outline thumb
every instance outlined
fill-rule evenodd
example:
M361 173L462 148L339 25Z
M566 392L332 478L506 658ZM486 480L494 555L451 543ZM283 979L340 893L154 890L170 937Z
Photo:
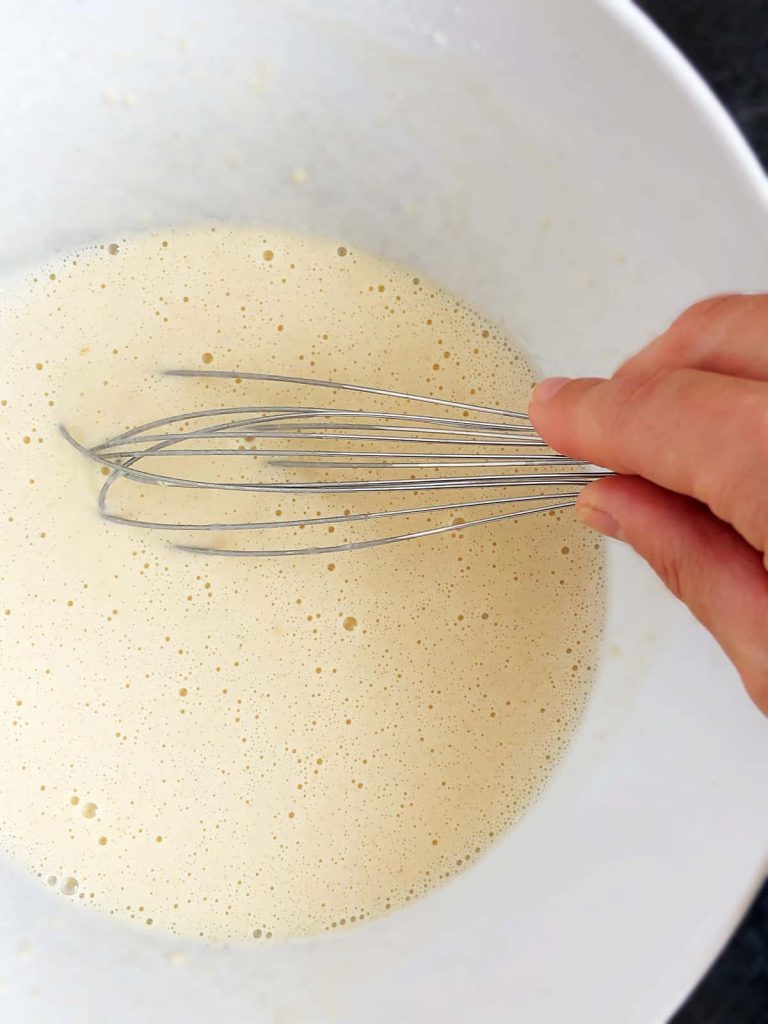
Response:
M585 488L578 500L575 513L582 522L611 537L627 542L650 564L670 590L686 604L703 625L710 630L738 670L752 699L768 715L768 648L765 639L768 628L768 574L760 556L742 537L697 501L666 490L639 477L619 476L598 481Z

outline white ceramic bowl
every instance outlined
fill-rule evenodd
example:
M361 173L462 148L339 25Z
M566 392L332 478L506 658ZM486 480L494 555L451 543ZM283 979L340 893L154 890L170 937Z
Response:
M628 3L591 0L164 0L3 1L0 41L0 266L5 273L80 242L150 226L216 218L268 222L350 240L427 272L518 333L546 371L601 373L664 326L684 304L716 290L761 288L768 265L768 194L757 165L715 101L677 54ZM714 956L762 876L768 851L768 730L715 646L629 552L612 550L606 647L593 700L568 759L539 804L472 869L412 907L348 933L274 948L206 948L140 933L58 903L7 866L0 871L0 1010L4 1020L46 1024L164 1022L475 1022L647 1024L664 1021Z

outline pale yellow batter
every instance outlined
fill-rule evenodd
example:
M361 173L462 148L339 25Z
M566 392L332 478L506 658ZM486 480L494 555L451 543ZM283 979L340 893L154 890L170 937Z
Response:
M76 253L23 280L0 300L0 416L3 561L0 570L0 750L0 844L57 895L154 928L212 939L274 939L343 927L411 901L473 861L535 798L558 761L582 712L593 674L601 615L601 561L593 539L564 512L359 553L277 560L215 558L178 552L170 542L202 539L115 526L99 519L94 505L102 471L62 441L60 422L90 444L143 421L187 409L224 405L318 401L318 396L277 385L171 380L158 374L167 367L255 370L344 380L524 410L532 369L489 322L411 271L340 245L258 230L209 228L115 241ZM119 485L115 505L148 518L273 517L334 512L349 502L193 494ZM214 536L206 542L255 546L254 537ZM329 544L343 536L324 527L312 542ZM270 531L269 544L297 541Z

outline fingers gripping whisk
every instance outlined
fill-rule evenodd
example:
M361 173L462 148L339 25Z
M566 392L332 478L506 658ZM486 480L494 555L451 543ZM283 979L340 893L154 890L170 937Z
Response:
M207 543L181 542L176 547L213 556L267 557L351 551L446 533L573 507L581 487L608 472L551 452L523 413L372 387L281 375L225 371L171 370L167 376L278 384L334 392L333 405L246 405L201 409L159 418L123 432L89 448L62 426L62 434L77 450L101 465L106 476L98 497L99 514L112 523L163 531L206 535ZM114 511L114 492L121 484L140 488L172 488L181 498L193 491L205 499L237 497L238 514L220 519L145 518L131 506L128 512ZM281 508L265 519L241 514L273 496L298 508L296 515L284 516ZM387 402L384 409L345 408L335 402L346 393L355 401ZM253 545L253 538L274 537L276 531L291 542L283 546ZM344 539L318 545L318 530L331 535L338 530ZM178 505L182 514L188 510L183 499ZM438 500L441 491L451 500Z

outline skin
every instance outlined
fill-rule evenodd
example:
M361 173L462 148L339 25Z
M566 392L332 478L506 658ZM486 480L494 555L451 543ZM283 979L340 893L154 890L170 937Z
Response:
M714 636L736 668L752 700L768 716L768 295L726 295L697 303L682 314L670 328L606 379L551 378L540 383L531 395L530 418L547 442L561 453L610 468L621 475L589 484L578 499L576 513L584 523L604 534L630 544Z

